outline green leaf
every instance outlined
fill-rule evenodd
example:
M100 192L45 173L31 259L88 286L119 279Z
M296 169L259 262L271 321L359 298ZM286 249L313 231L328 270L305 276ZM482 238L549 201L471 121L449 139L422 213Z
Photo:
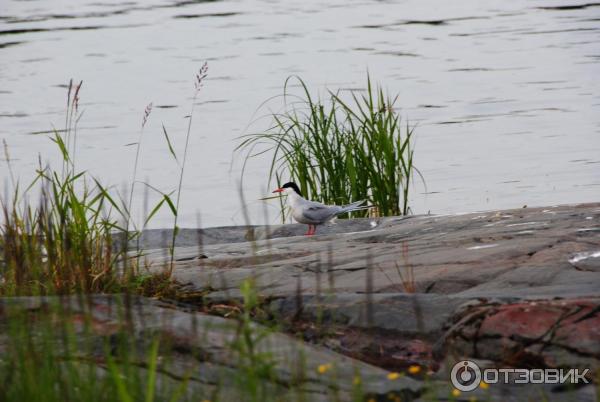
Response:
M174 150L171 142L164 124L162 126L164 136L167 142L168 147L169 151L174 158L177 163L178 161L176 154Z
M162 198L155 206L150 213L146 219L144 223L144 227L147 226L148 223L153 217L160 209L164 203L165 202L165 198Z
M171 199L168 195L164 194L164 199L167 203L174 216L177 216L178 212L177 209Z
M108 366L110 374L116 386L121 402L134 402L133 399L127 390L127 387L122 377L121 373L113 359L109 354L107 357L108 362Z
M154 394L156 383L156 373L158 357L159 339L157 338L152 344L150 352L148 368L148 376L146 396L145 401L148 402L153 402L154 398Z

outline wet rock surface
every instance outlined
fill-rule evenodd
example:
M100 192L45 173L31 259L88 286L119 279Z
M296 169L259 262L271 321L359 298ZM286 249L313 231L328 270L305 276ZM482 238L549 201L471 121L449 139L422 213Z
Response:
M600 258L600 203L538 208L528 208L457 215L344 220L319 228L317 236L303 237L305 227L300 225L230 228L228 234L234 243L216 243L210 229L205 231L208 241L190 235L177 246L174 276L182 285L182 295L201 295L201 302L209 311L212 305L235 304L240 298L239 284L252 277L259 290L265 311L284 325L284 330L297 334L307 342L323 345L334 351L392 371L402 371L415 364L441 381L448 381L448 366L464 358L489 361L492 367L543 368L590 368L591 379L598 370L600 339L599 326L600 270L596 267ZM157 232L146 238L146 256L157 268L168 261ZM503 400L517 400L524 391L514 385L505 385ZM579 400L593 399L596 392L592 386L580 388ZM566 394L548 386L548 399L559 400Z

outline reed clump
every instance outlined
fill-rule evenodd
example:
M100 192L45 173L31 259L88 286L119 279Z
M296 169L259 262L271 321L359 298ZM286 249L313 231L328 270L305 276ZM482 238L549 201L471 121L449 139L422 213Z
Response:
M272 114L273 123L267 131L243 136L237 150L245 152L245 164L251 158L268 153L272 154L268 178L270 186L272 181L296 181L305 196L330 204L346 204L354 201L366 199L375 207L379 216L407 215L410 210L408 202L410 186L415 172L420 173L414 166L413 133L415 128L402 124L400 116L395 107L398 97L388 95L381 86L375 86L368 75L366 92L360 93L353 91L349 99L344 100L339 93L329 92L326 101L313 97L303 79L292 76L285 81L283 98L286 106L282 112ZM290 95L293 80L297 81L302 92L300 96Z
M62 162L60 167L42 166L41 157L34 181L23 190L14 176L7 145L4 141L4 150L13 189L11 195L0 199L0 295L35 295L132 291L147 295L173 295L176 285L171 277L174 261L174 247L178 230L177 221L184 172L195 102L207 75L208 65L204 63L195 77L194 92L181 165L163 124L163 131L171 154L181 168L175 201L170 198L175 191L164 193L145 182L138 182L162 195L159 200L145 216L143 224L137 227L132 218L133 199L144 129L152 111L152 102L144 110L138 142L127 145L137 145L131 187L128 195L120 194L76 166L77 144L77 126L83 114L79 107L82 82L74 84L72 79L68 86L64 129L54 131L50 139L56 144ZM169 248L171 258L165 272L149 274L141 272L140 251L135 255L129 251L129 243L137 238L155 214L166 207L174 216L173 233Z
M18 181L12 178L14 188L10 198L0 199L1 222L0 229L0 266L1 270L0 295L25 295L66 294L76 292L91 293L113 291L119 288L119 277L129 274L123 271L117 276L116 265L117 260L126 261L126 250L121 250L113 244L113 232L126 232L118 222L126 222L127 212L114 196L110 194L110 190L84 171L78 171L75 162L77 124L81 116L79 109L79 99L82 82L74 86L71 80L67 98L66 126L62 132L55 130L52 139L60 153L62 163L59 169L43 165L40 160L35 179L26 189L21 190ZM5 147L6 160L10 167L10 158ZM40 197L38 202L32 202L31 197Z

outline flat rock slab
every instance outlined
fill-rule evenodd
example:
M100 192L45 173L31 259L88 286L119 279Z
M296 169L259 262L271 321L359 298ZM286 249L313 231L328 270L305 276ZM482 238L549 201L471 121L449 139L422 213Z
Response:
M287 324L288 331L295 332L309 342L321 342L333 350L393 371L405 371L411 366L417 365L423 368L424 372L434 369L436 364L432 356L432 346L442 336L445 325L457 307L465 303L465 299L429 294L375 294L371 296L351 294L307 296L300 299L295 297L276 299L269 304L269 309L275 316L276 321Z
M148 299L115 295L85 297L0 298L0 350L5 351L9 344L7 335L10 321L14 327L15 317L27 317L29 342L35 343L37 339L53 339L58 352L57 361L70 358L96 363L100 374L106 369L106 343L113 344L121 333L128 338L133 349L140 348L140 354L132 362L142 370L146 370L150 343L155 337L161 340L158 361L169 361L158 366L159 383L178 382L189 376L188 395L194 401L205 400L240 401L249 399L248 390L238 385L246 377L243 371L249 367L256 373L262 360L272 368L271 375L257 380L266 382L271 391L267 400L297 400L301 394L306 401L351 400L358 380L366 399L383 397L392 393L406 400L412 400L424 391L422 382L406 377L389 380L387 371L321 348L308 345L289 336L271 331L257 325L252 325L252 336L256 339L253 354L264 354L263 359L251 360L248 356L249 350L239 346L243 331L238 321L197 313L175 310L169 305ZM67 327L77 340L77 350L61 356L60 345ZM172 387L157 394L158 400L169 400ZM45 328L44 337L38 338L36 332L42 333Z
M305 296L300 301L297 297L279 298L271 302L269 306L270 310L280 314L279 321L288 318L316 321L320 315L323 322L357 328L377 328L408 336L425 335L431 335L435 338L439 337L443 327L458 307L465 303L469 299L443 295L425 294L387 293L374 295L339 294L316 296Z
M188 234L182 246L176 248L175 279L186 285L189 292L204 292L217 299L239 296L239 286L247 278L254 278L264 297L286 297L299 291L303 294L315 294L319 291L334 293L402 293L407 291L449 295L460 295L472 298L491 297L546 298L592 296L600 294L600 274L596 266L600 249L600 204L581 205L523 209L445 216L417 216L405 218L362 219L345 221L321 228L318 235L310 237L293 235L304 230L300 225L265 227L229 228L224 242L216 242L220 228L203 230L209 241L201 241ZM158 270L170 259L158 239L163 237L155 230L143 243L147 246L145 258ZM243 238L269 237L263 240L247 241Z

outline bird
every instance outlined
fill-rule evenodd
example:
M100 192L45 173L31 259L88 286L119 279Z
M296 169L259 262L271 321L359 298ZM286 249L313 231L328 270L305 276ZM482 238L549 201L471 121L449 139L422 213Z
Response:
M341 214L367 208L366 206L362 206L366 200L357 201L353 203L344 206L332 205L327 205L314 201L308 200L303 197L297 184L293 182L287 182L282 186L274 190L273 193L283 193L288 196L289 202L291 208L292 216L297 222L308 225L308 230L305 235L310 236L316 234L316 226L327 222Z

